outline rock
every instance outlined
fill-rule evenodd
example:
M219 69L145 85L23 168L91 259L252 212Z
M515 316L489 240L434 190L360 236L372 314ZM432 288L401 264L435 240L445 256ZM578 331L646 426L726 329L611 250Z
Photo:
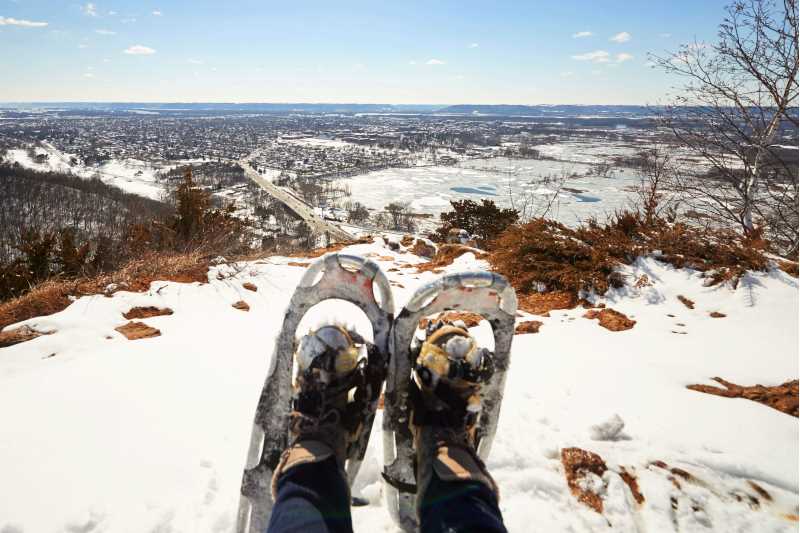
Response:
M624 421L622 419L618 414L614 414L611 418L599 424L590 427L590 436L593 440L604 441L613 441L622 440L626 438L622 431L625 425Z
M714 311L709 314L711 318L723 318L727 316L728 315L715 311Z
M160 308L149 306L151 307L135 307L123 314L123 317L129 320L149 318L157 316L168 316L173 314L173 310L169 308Z
M246 289L251 291L256 292L258 291L258 287L254 284L250 282L246 282L241 286Z
M436 254L437 249L435 245L429 241L421 239L417 239L414 245L411 249L412 253L418 256L426 258L433 258Z
M124 335L129 340L136 340L160 336L161 334L160 330L151 327L141 322L132 321L122 326L115 328L115 330Z

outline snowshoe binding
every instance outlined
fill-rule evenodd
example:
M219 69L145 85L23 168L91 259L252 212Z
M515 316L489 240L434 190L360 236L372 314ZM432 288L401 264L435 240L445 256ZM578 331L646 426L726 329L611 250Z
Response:
M289 448L299 443L320 443L334 454L346 471L348 483L352 485L365 454L374 417L389 362L389 343L393 314L393 300L388 280L377 264L361 257L342 254L329 254L313 263L302 278L285 312L283 326L276 341L272 362L256 411L249 452L242 482L237 527L239 533L261 533L266 530L273 504L273 475L286 461ZM345 300L358 306L372 323L374 342L368 343L356 332L339 325L326 325L308 333L297 344L295 337L298 325L310 308L327 299ZM292 385L293 363L297 365L297 377Z
M396 318L392 333L392 354L386 382L383 433L385 493L390 514L403 531L417 531L416 498L429 482L432 468L441 476L452 476L483 482L493 491L497 488L482 463L489 455L497 426L513 336L517 302L514 290L501 275L484 272L447 275L419 289ZM466 311L479 314L489 321L494 335L494 351L479 347L463 323L429 322L421 340L415 336L420 319L449 310ZM437 468L437 450L449 450L455 454L445 462L453 464L452 458L463 467L457 472L440 472Z

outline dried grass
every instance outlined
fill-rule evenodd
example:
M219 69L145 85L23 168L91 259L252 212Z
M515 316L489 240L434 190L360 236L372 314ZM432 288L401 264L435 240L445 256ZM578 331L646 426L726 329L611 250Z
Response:
M104 293L109 296L115 290L105 290L110 286L116 286L116 290L124 289L133 292L142 292L148 290L152 281L195 282L206 283L209 259L197 252L182 254L163 254L153 253L128 263L117 271L92 277L69 280L55 278L41 283L22 296L0 304L0 329L12 324L35 317L49 315L63 310L71 303L70 296L76 297Z
M724 387L718 387L699 384L687 385L687 389L729 398L743 398L758 402L795 417L798 417L798 380L790 381L777 386L765 386L761 385L747 386L740 386L718 377L711 378Z
M473 248L458 244L444 244L439 246L434 256L428 262L417 265L417 272L435 271L452 264L455 259L466 253L473 253L477 259L487 259L489 254Z

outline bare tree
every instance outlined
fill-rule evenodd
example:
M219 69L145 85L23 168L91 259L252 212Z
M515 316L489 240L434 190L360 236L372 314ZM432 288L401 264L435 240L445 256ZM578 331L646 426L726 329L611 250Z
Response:
M707 164L710 170L705 176L683 179L679 184L693 208L721 222L739 226L745 235L750 235L760 226L775 235L782 235L784 253L797 253L797 162L785 160L777 143L782 137L791 138L796 146L798 122L798 9L795 0L736 0L726 8L727 15L718 30L718 43L709 45L696 42L682 46L677 52L653 59L662 69L685 80L681 93L665 113L665 122L683 145Z

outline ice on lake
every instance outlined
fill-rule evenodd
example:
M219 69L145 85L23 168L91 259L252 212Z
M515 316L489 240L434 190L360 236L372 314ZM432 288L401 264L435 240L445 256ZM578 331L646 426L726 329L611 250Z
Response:
M450 200L474 199L489 199L504 207L514 206L518 208L525 202L535 202L542 210L550 203L549 216L571 226L592 216L600 218L631 205L634 187L640 184L640 177L631 169L616 169L606 176L596 175L594 165L578 162L498 158L463 161L453 166L432 166L388 169L371 172L343 180L351 187L354 202L358 201L370 208L380 210L391 202L408 202L415 212L437 215L450 208ZM549 176L557 179L550 183L543 183L541 179ZM567 176L560 191L557 183L562 176Z

